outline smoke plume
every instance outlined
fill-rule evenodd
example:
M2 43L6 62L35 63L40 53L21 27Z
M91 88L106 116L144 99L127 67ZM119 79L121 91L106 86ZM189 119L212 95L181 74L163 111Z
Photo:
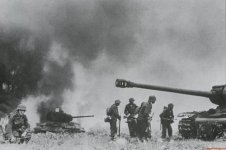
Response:
M7 113L13 110L20 102L24 97L31 95L47 95L50 97L48 101L40 104L38 111L40 113L59 107L63 104L63 99L62 95L65 90L72 90L76 87L72 83L73 76L77 73L73 69L73 63L77 62L86 68L90 67L92 61L96 59L98 55L104 52L118 60L125 61L128 52L133 52L136 41L134 37L135 32L133 30L137 28L136 17L137 14L132 11L135 6L134 2L130 3L123 1L69 1L65 2L57 1L54 3L41 1L37 3L24 1L12 3L2 1L5 6L2 11L4 12L2 17L4 18L1 23L1 43L0 41L2 80L0 85L7 85L6 89L1 88L4 95L11 96L8 101L5 96L1 98L2 103L1 108L2 113ZM8 19L5 18L8 14Z

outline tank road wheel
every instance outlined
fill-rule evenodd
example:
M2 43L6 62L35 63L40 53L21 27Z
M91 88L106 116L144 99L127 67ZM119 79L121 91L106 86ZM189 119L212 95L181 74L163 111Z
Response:
M178 128L179 132L183 138L187 139L192 138L196 138L197 132L196 133L196 128L194 120L185 118L179 121L179 123Z
M219 124L215 123L213 124L207 123L200 123L198 124L197 133L197 138L207 141L211 141L215 139L216 138L222 137L223 135L223 131L222 127L221 129L222 125L218 123Z

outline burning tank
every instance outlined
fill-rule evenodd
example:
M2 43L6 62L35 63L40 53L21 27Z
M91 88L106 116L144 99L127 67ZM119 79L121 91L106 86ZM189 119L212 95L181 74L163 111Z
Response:
M48 132L59 133L78 133L85 132L84 128L82 128L80 124L75 122L72 122L73 118L81 118L90 117L94 117L94 115L78 116L72 116L69 114L64 113L60 108L56 108L55 111L50 111L46 113L45 119L40 122L41 123L37 123L36 127L34 129L34 133L44 133Z
M198 138L204 140L213 140L216 138L222 137L226 131L226 85L221 85L213 86L211 90L212 91L202 91L190 90L182 89L167 87L153 85L141 84L128 81L121 79L117 79L115 83L116 87L127 88L134 88L132 87L147 89L162 91L170 92L189 95L198 96L209 98L210 101L214 104L218 105L216 109L210 109L206 111L198 112L188 112L180 114L179 113L179 117L183 117L179 122L178 128L179 132L183 138Z

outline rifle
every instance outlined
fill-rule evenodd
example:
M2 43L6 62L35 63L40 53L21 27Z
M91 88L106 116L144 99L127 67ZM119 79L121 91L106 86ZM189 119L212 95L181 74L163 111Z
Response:
M121 120L119 120L119 138L120 136L120 128Z
M27 142L32 138L30 137L15 137L15 140L13 141L10 139L5 140L5 143L12 143L21 144L25 142L25 143L29 143Z

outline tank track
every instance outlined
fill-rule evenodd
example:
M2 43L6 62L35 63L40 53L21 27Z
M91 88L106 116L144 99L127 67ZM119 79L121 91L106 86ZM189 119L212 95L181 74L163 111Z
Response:
M188 139L192 138L196 138L197 134L196 126L195 123L195 119L193 118L184 118L180 120L179 123L178 127L179 133L183 138Z
M224 134L224 125L220 123L214 122L216 123L212 123L204 122L203 123L199 123L195 126L197 126L197 138L200 139L207 141L211 141L217 138L219 138L223 136Z
M219 138L223 136L224 134L224 128L225 128L223 124L215 122L216 123L210 123L206 122L200 123L195 123L195 119L193 118L184 118L179 121L178 129L181 136L186 139L195 138L196 138L207 141L211 141L217 138Z

